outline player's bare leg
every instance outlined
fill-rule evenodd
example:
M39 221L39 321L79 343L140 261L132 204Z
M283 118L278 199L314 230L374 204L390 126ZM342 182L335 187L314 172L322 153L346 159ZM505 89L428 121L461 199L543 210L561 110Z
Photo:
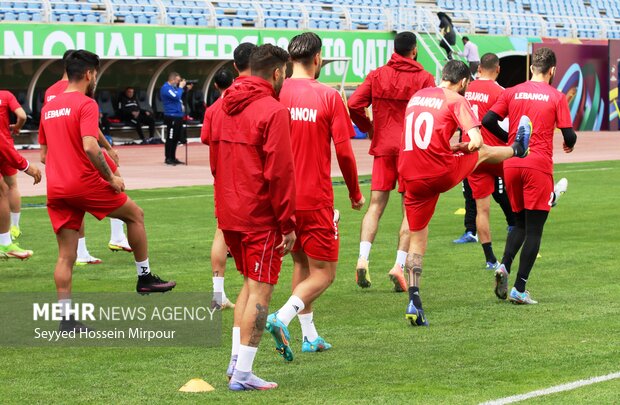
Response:
M476 167L482 163L497 164L502 162L516 155L515 154L513 147L507 146L491 146L484 145L478 150L479 156L478 161Z
M266 324L268 313L268 307L273 290L273 285L246 278L244 282L244 288L247 288L247 300L240 321L240 343L238 357L232 377L229 383L229 389L237 391L251 389L256 389L265 390L278 387L276 383L268 382L261 379L254 375L252 371L253 362Z
M11 222L11 226L10 230L12 239L15 240L19 238L22 234L19 223L20 219L21 211L21 196L16 179L17 175L13 175L11 176L4 176L4 180L8 187L8 195L10 211Z
M142 209L129 197L125 203L107 216L122 220L127 226L128 239L134 255L136 267L138 275L137 293L165 292L173 289L177 284L173 281L165 281L153 274L151 272L148 256L148 245L144 222L144 214Z
M422 302L419 293L419 289L422 271L423 259L426 250L428 238L428 225L424 229L417 231L412 231L410 238L410 245L406 263L406 268L409 278L409 302L405 316L413 326L429 326L422 307Z
M33 252L29 250L21 249L18 245L12 241L10 230L11 226L11 221L9 203L9 188L1 177L0 180L0 259L5 259L14 258L24 260L32 256Z
M404 193L402 196L403 203L402 204L402 210L403 218L399 232L399 236L396 259L395 264L388 274L391 280L394 284L394 292L403 292L407 291L407 282L404 275L405 264L410 242L410 234L408 221L406 216L406 212L404 204Z
M368 265L370 250L378 231L379 221L383 214L389 200L390 191L371 190L371 199L368 210L364 216L361 227L360 236L360 248L356 272L356 282L362 288L369 288L371 284L369 273Z
M235 306L226 296L224 288L224 278L226 267L228 248L224 239L223 232L217 227L211 248L211 259L213 283L213 295L212 307L221 309L234 308Z
M85 230L85 221L83 220L78 233L79 236L77 248L77 254L75 264L79 266L83 265L94 264L98 264L102 263L102 260L91 255L86 245Z
M123 228L124 223L120 220L115 218L110 218L110 229L111 227L110 240L107 247L114 252L122 251L129 252L133 252L128 242L127 236L125 234ZM118 167L113 175L121 177L120 169L119 171Z
M495 270L499 265L497 259L492 250L490 223L490 211L491 195L481 199L475 199L477 212L476 221L477 234L485 255L486 263L486 270Z

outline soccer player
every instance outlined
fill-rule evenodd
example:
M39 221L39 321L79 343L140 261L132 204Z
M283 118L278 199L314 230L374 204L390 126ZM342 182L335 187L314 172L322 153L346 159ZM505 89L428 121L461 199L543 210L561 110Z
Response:
M323 42L315 33L307 32L291 38L288 48L293 66L293 75L284 82L279 101L289 109L291 117L291 139L295 170L297 208L295 214L297 225L295 232L297 240L292 252L294 263L292 294L284 306L268 317L266 327L276 341L276 350L288 361L293 361L293 354L289 344L290 338L287 325L298 315L303 335L302 352L316 352L330 349L331 345L318 335L314 324L312 304L335 280L339 248L339 237L331 178L331 144L333 139L337 159L348 189L352 208L359 211L365 202L359 188L356 162L350 140L354 135L353 127L342 98L336 90L317 82L322 64L321 50Z
M13 258L23 260L28 259L34 253L30 250L22 249L17 243L12 240L11 231L11 220L9 198L9 188L3 179L0 176L0 259L6 259ZM34 184L40 183L41 178L41 174L39 170L36 166L31 164L16 151L13 145L4 134L0 134L0 167L6 172L19 170L24 172L34 178ZM17 101L0 91L0 131L9 131L8 110L11 109L19 110ZM19 129L25 120L18 115L18 120L17 124Z
M217 227L211 249L211 260L212 270L213 292L214 293L212 306L219 309L234 308L235 306L226 296L224 287L226 264L228 253L228 248L225 242L223 233L219 227ZM212 117L220 113L222 106L222 98L226 89L232 85L232 78L227 70L220 69L214 77L214 81L215 87L219 90L221 95L205 112L201 134L201 141L209 146L210 138L216 139L211 130L213 123ZM251 53L257 46L250 43L242 43L233 51L234 66L238 73L237 81L241 81L245 78L250 76L250 71L249 62ZM217 218L217 204L214 196L214 212ZM237 326L233 330L233 335L238 335L239 331Z
M71 304L72 268L75 261L80 228L86 211L100 220L107 216L121 219L127 224L130 243L133 249L138 277L136 288L138 293L166 292L175 287L176 283L162 280L151 272L148 256L147 241L142 209L125 194L123 179L113 174L97 142L99 109L93 98L99 64L98 56L88 51L78 50L68 55L65 64L68 77L67 91L58 95L42 108L38 141L41 145L41 157L46 163L48 213L58 242L59 255L54 274L58 298L63 311L60 329L69 331L87 329L84 325L67 316L67 309Z
M4 90L0 90L0 136L4 137L10 145L14 145L13 136L18 134L25 123L27 119L26 113L12 93ZM19 191L16 177L18 170L6 161L0 167L0 175L8 189L7 195L10 209L10 229L11 239L15 240L20 237L22 233L19 225L21 210L21 196ZM16 123L12 126L10 125L9 116L10 111L16 115L17 119Z
M539 251L544 225L556 197L553 180L553 132L556 127L561 129L564 140L563 150L567 153L572 152L577 139L572 123L566 96L551 86L556 70L556 57L553 51L548 48L540 48L534 52L530 69L532 76L531 80L508 89L501 96L484 118L483 124L496 134L498 121L508 116L510 124L509 132L512 139L515 135L518 126L524 125L531 131L530 154L526 159L509 161L504 164L504 170L508 195L517 218L516 228L509 234L501 264L495 272L495 293L499 299L507 299L518 304L536 304L526 289L526 283ZM513 259L522 246L518 272L513 288L508 297L508 280ZM561 189L558 194L566 189L566 180L558 182Z
M400 32L394 39L394 53L386 65L371 72L349 99L348 104L351 118L361 131L368 132L371 142L369 154L374 156L371 185L371 196L369 206L361 224L359 256L356 268L356 282L362 289L372 286L369 271L369 254L377 232L380 219L388 202L390 191L395 188L398 177L397 165L399 152L399 142L403 131L404 115L407 103L418 90L435 86L434 78L415 60L417 53L417 43L415 34L408 32ZM409 244L409 229L403 206L403 218L400 230L395 264L389 272L389 276L393 283L395 291L402 292L407 290L407 284L403 272ZM366 117L365 108L372 104L373 122ZM405 191L399 181L399 193Z
M237 300L234 312L234 326L239 328L239 336L233 331L233 346L227 374L230 378L229 387L232 391L276 389L277 384L265 381L253 374L252 366L268 315L268 307L274 287L278 280L282 259L295 244L295 182L290 136L290 119L288 110L276 99L281 89L289 56L284 49L268 44L255 48L250 57L251 77L236 81L224 94L221 111L216 110L206 136L209 140L210 165L215 181L218 222L239 272L244 276L244 283Z
M114 218L110 218L111 235L108 248L114 252L119 251L131 252L132 250L123 229L124 224L121 220ZM79 234L76 265L101 264L102 260L91 255L87 247L86 242L84 224L82 224ZM62 78L47 89L44 95L44 106L49 102L65 91L68 85L68 80L66 68ZM104 155L109 166L114 169L118 166L119 159L117 154L105 137L103 133L99 129L98 142L105 150ZM63 62L66 62L67 57L75 50L67 50L63 55ZM120 174L113 170L113 173L120 176Z
M481 163L499 163L514 156L523 157L527 155L528 132L521 130L512 146L484 146L479 128L481 124L464 96L471 77L468 66L464 62L452 60L444 66L439 87L420 90L412 98L408 104L399 160L399 172L405 183L405 207L411 233L410 244L406 265L409 278L409 302L405 317L414 325L426 326L428 323L423 310L419 290L423 257L426 250L428 235L428 226L440 195L457 185ZM449 142L458 127L469 136L469 141L451 147Z
M503 163L495 164L484 163L479 165L467 178L476 206L476 226L478 237L484 253L486 262L486 270L495 270L500 266L493 251L492 246L489 217L491 196L494 192L496 187L496 180L500 178L500 185L503 185ZM478 70L479 79L470 83L464 97L469 101L473 111L477 118L482 119L505 89L495 82L500 72L499 58L494 53L487 53L482 56ZM482 126L481 131L484 144L490 146L506 146L508 141L508 133L501 128L497 136ZM466 134L462 137L466 141L470 140Z

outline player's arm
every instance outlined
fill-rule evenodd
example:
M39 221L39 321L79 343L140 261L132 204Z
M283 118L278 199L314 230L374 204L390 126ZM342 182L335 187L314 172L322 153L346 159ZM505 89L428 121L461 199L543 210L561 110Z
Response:
M211 110L212 106L208 108L207 108L205 112L202 126L200 135L200 139L203 144L208 145L209 145L211 133Z
M271 116L265 128L263 150L265 154L264 177L268 184L269 194L272 207L278 222L280 231L283 236L283 242L279 247L285 255L292 248L295 238L294 230L295 226L295 196L296 192L293 159L290 138L290 116L288 110L282 109Z
M508 142L508 132L501 128L500 123L504 120L495 111L489 110L485 115L482 120L482 125L487 129L497 138L504 142Z
M99 128L99 132L97 140L98 140L98 144L105 149L108 154L116 164L117 166L121 166L119 164L119 158L117 153L112 147L100 129Z
M20 107L16 109L13 111L17 118L16 123L11 126L11 131L13 135L18 135L23 127L27 120L27 116L24 109L20 106Z
M577 139L577 135L572 126L567 128L560 128L561 131L564 139L564 143L563 148L566 153L568 153L572 152L576 143Z
M568 153L572 152L577 140L577 136L572 126L572 122L566 96L562 94L559 100L558 105L556 109L556 118L557 126L561 131L564 139L564 143L563 147L565 152Z
M470 139L467 149L471 152L478 150L483 144L483 139L480 130L480 121L465 98L461 97L458 101L451 105L452 111L459 127L464 132L468 134Z
M355 91L348 100L348 106L351 119L360 130L361 131L367 133L371 132L373 128L372 123L366 114L365 108L369 107L372 102L372 89L371 82L373 73L370 73L359 87Z
M36 166L32 164L21 155L15 149L4 136L0 136L0 160L7 162L9 166L24 172L34 178L34 184L41 182L41 172Z

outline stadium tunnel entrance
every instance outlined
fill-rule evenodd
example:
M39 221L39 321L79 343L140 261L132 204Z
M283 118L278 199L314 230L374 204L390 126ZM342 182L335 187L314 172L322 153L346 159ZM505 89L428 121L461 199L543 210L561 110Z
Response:
M527 74L528 67L527 62L527 57L526 53L498 53L500 60L500 72L497 81L500 85L506 88L511 87L526 81L528 79Z

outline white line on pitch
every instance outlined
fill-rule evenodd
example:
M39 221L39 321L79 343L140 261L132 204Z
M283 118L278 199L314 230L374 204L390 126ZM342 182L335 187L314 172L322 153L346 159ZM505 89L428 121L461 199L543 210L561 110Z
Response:
M544 389L534 391L527 393L499 399L483 403L480 405L503 405L522 401L533 398L547 395L576 389L585 386L620 378L620 371L603 376L580 380L565 384L559 385Z
M602 167L604 168L600 168L580 169L570 169L564 170L554 171L554 173L563 173L582 172L601 171L613 170L613 168L607 167Z

